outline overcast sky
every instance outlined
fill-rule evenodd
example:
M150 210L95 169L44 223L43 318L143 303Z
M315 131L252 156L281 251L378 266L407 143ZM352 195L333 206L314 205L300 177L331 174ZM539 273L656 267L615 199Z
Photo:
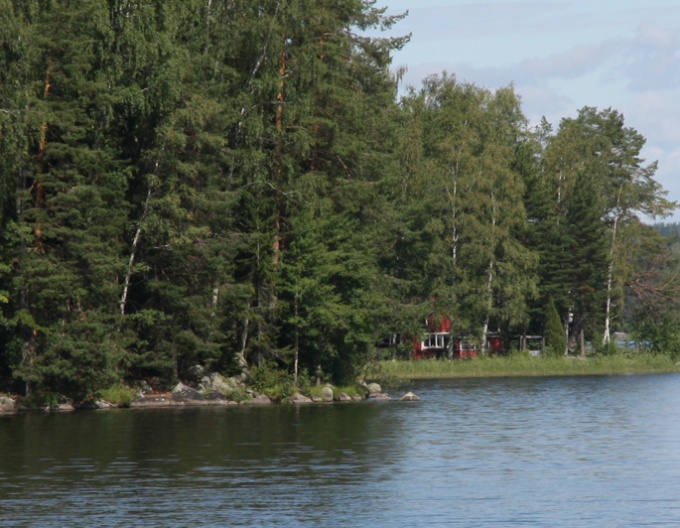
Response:
M404 84L420 87L422 78L445 70L457 78L491 90L512 84L521 98L525 115L536 125L543 115L556 127L562 118L575 116L581 107L613 108L624 115L626 126L634 128L648 140L643 155L648 162L659 161L656 178L669 193L668 198L680 202L680 0L478 0L377 0L376 7L388 6L388 13L393 14L409 11L409 15L389 33L393 35L412 34L411 42L394 56L393 67L408 66ZM666 221L680 221L679 212Z

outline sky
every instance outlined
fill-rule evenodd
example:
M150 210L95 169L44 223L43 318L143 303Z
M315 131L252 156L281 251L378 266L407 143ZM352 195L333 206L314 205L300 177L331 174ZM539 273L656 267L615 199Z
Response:
M395 36L411 34L411 42L393 55L393 70L406 65L403 83L418 88L425 77L447 71L459 80L492 90L512 84L521 99L524 115L535 125L544 115L556 130L562 118L575 117L579 109L588 106L600 109L612 108L623 114L626 126L636 130L648 140L642 153L647 163L658 161L656 179L668 192L667 198L680 203L680 0L376 0L376 7L387 7L387 14L410 13L386 34ZM672 217L656 220L680 222L680 209Z

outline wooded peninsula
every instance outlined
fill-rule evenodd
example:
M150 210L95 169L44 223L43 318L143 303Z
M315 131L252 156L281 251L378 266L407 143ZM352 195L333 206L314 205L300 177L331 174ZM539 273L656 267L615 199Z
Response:
M530 124L512 85L492 91L444 73L427 78L420 87L400 88L400 71L391 71L391 53L408 44L409 37L372 37L397 25L404 15L389 16L372 1L230 0L0 0L0 391L39 398L59 393L79 401L142 380L167 389L197 365L229 376L265 365L294 380L352 381L371 358L408 357L427 320L446 318L451 336L466 336L484 357L490 334L498 337L505 353L522 350L522 336L543 336L542 356L611 354L617 347L614 332L625 332L640 350L680 359L680 269L676 224L648 224L671 214L676 207L655 179L657 164L640 158L645 139L616 109L587 107L557 123Z

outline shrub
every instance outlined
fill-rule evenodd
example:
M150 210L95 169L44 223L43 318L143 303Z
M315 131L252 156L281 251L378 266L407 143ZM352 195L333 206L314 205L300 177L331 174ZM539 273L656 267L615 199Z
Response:
M277 369L275 365L268 363L264 363L254 368L251 377L251 383L254 390L269 397L272 401L279 402L296 392L293 376L285 371Z
M100 390L99 395L100 398L112 404L124 407L129 407L135 396L134 392L130 387L123 385L118 385L109 388Z

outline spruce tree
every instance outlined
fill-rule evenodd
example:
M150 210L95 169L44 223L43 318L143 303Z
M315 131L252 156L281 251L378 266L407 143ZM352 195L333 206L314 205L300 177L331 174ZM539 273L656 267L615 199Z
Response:
M545 322L545 339L548 349L553 356L562 356L567 350L567 343L564 324L557 310L555 303L550 299L547 306Z
M20 303L17 307L24 327L24 354L15 374L27 383L79 397L83 397L116 380L121 344L110 330L113 325L121 261L119 257L128 173L124 164L117 159L115 142L108 134L111 121L111 91L104 72L107 56L107 46L111 35L107 8L101 2L90 0L76 6L58 2L42 5L33 10L30 23L36 36L36 57L31 99L35 136L30 148L33 160L26 166L21 199L24 204L17 219L23 231L25 248L17 281Z
M592 176L588 174L580 174L576 182L565 220L567 251L565 255L566 261L566 273L570 286L571 307L574 313L574 336L577 340L581 356L585 355L584 342L585 338L593 339L596 329L602 328L606 291L606 283L608 255L608 246L606 226L603 220L604 209Z

